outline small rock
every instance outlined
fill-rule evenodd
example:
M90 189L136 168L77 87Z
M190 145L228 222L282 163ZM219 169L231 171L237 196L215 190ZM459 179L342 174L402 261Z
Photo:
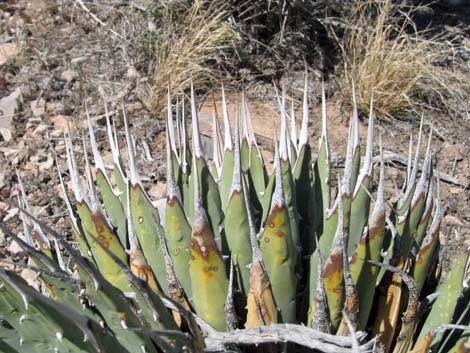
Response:
M35 129L32 134L34 136L36 136L43 133L47 130L48 126L45 124L42 124L38 125Z
M3 220L5 222L6 222L17 215L19 213L19 209L16 207L7 211L7 213Z
M1 229L0 230L0 246L5 246L6 244L5 235Z
M66 130L67 130L68 124L70 117L63 115L58 115L51 117L51 121L54 127L57 129L61 130L62 132Z
M69 83L76 79L78 77L78 73L74 70L70 69L66 69L68 70L63 71L60 76L60 79Z
M7 60L17 54L18 50L18 48L17 44L12 42L13 43L4 43L0 44L0 66L4 64Z
M39 117L43 115L45 112L45 103L44 99L40 98L33 101L31 101L31 109L35 117Z
M11 133L12 123L13 117L18 107L18 104L21 99L21 92L20 88L16 88L11 94L7 96L0 99L0 133L6 142L10 141L12 137L12 131Z
M34 271L28 268L26 268L22 270L20 275L29 285L37 290L39 290L39 283L37 279L38 275L37 272Z
M164 197L166 193L166 184L162 182L160 182L151 186L150 190L148 192L149 197L153 200L157 200Z
M23 249L19 246L17 242L13 240L10 244L7 249L11 254L17 254L23 251Z
M458 218L454 216L450 215L446 215L444 218L444 220L447 225L462 226L463 226L463 222Z

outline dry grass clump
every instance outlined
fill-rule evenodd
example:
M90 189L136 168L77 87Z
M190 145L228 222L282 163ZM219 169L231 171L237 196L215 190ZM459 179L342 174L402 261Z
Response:
M348 21L341 43L344 60L344 79L342 83L342 89L345 96L350 97L353 81L356 87L358 106L367 111L373 93L375 106L382 116L391 116L404 111L420 107L433 108L439 107L448 112L455 112L462 93L464 82L461 76L442 64L451 53L447 44L438 36L425 36L426 32L418 31L411 17L416 8L393 5L391 0L379 1L378 0L356 1L356 7ZM454 82L461 82L460 86Z
M189 87L189 80L193 80L195 87L204 87L211 81L217 79L214 68L224 60L224 51L240 40L239 34L234 29L228 21L229 13L226 9L223 1L195 0L189 8L181 10L177 14L167 13L161 14L167 21L158 39L154 50L155 60L151 69L149 102L154 112L159 113L166 105L166 99L167 83L170 83L172 90L177 92ZM165 11L173 11L169 9Z

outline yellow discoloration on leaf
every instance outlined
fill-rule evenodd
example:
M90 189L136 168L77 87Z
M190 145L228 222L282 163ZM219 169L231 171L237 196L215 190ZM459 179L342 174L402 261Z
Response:
M155 279L152 271L145 258L140 250L133 250L130 254L129 259L131 272L136 276L147 283L152 290L157 293L162 293Z
M385 345L385 352L389 352L391 348L397 326L399 316L402 291L402 279L398 274L394 273L389 274L391 278L385 294L382 294L379 298L378 307L379 309L373 330L374 335L378 335L379 339Z
M222 331L226 328L225 313L225 305L228 289L228 281L224 262L214 240L207 219L199 220L193 225L191 237L191 256L189 264L189 270L192 286L193 302L197 313L212 326L218 330Z
M260 262L260 261L255 260L252 265L250 284L247 301L247 320L245 324L245 328L252 328L259 327L262 325L268 325L272 323L277 323L277 311L273 296L268 279Z
M104 277L112 284L123 291L127 291L128 287L128 282L127 277L123 272L120 267L106 252L102 247L106 248L116 256L124 263L127 264L127 257L121 245L117 236L108 223L104 215L99 209L92 212L84 202L77 205L77 210L80 217L82 228L96 263ZM101 247L98 242L102 245Z
M296 316L295 300L297 281L295 273L295 252L291 235L286 207L275 205L272 209L266 222L263 234L260 240L260 245L261 251L271 285L275 301L280 310L282 322L295 322Z
M323 271L323 281L330 314L331 326L332 332L334 332L338 329L341 319L341 312L343 308L345 296L343 272L343 254L340 247L335 247L332 251L328 259L325 264Z

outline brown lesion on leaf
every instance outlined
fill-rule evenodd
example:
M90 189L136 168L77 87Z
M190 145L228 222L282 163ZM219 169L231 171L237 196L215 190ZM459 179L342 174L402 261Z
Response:
M46 291L49 293L51 299L55 300L53 301L58 301L59 299L56 293L54 288L51 284L44 282L43 282L45 286Z
M385 214L384 212L380 212L380 214L372 220L372 221L369 225L368 235L368 239L371 240L375 239L375 237L383 231L385 224ZM362 243L362 238L361 241Z
M106 220L104 215L100 211L96 211L92 213L91 218L96 231L99 234L96 238L100 243L103 247L109 248L110 246L109 240L107 235L105 234L112 234L113 231Z
M254 259L251 271L249 291L247 301L247 320L245 324L245 328L252 328L277 322L277 312L270 286L267 276L259 260Z
M107 239L104 235L101 234L96 238L97 240L103 247L108 248L110 247L109 241Z
M283 205L281 205L275 204L272 208L269 214L268 218L266 222L269 226L269 227L274 228L276 225L276 219L279 213L283 212L285 210L285 206ZM277 226L282 226L285 222L285 220L283 218L282 221L279 225L278 223Z
M136 276L142 280L148 283L149 287L153 290L158 293L159 291L158 286L155 280L151 267L147 263L144 256L140 250L133 250L130 254L129 259L131 272Z
M192 251L193 251L207 261L209 259L209 255L213 252L217 254L221 259L221 256L214 239L209 225L206 219L200 219L195 221L192 228L191 239L191 247Z
M324 267L323 274L323 278L327 278L331 276L336 272L342 272L343 270L343 254L340 248L338 247L334 249L333 250Z

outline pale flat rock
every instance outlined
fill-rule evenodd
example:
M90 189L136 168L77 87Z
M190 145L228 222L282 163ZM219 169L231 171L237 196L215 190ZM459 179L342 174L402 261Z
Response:
M14 57L18 52L18 45L15 43L12 42L8 43L4 43L0 44L0 66L4 64L8 59Z
M40 98L32 101L31 102L30 106L34 116L37 117L38 117L42 116L45 112L45 102L43 98Z
M18 104L21 98L21 88L16 88L11 94L7 96L0 99L0 133L5 141L10 141L12 137L12 133L11 131L12 127L12 123L15 112L18 108Z

